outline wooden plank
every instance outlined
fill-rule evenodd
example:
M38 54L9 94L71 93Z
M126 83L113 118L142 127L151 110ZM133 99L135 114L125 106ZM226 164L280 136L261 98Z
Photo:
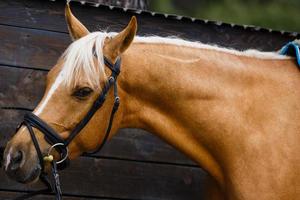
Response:
M125 198L149 200L168 200L166 199L179 200L185 199L194 200L198 200L202 199L205 191L206 180L210 177L199 168L177 166L171 165L153 164L133 162L103 159L82 158L73 161L70 168L61 172L61 181L63 192L69 195L80 195L96 197ZM27 191L32 190L33 186L29 186L16 183L7 179L2 170L0 173L0 190L7 190ZM35 188L40 187L38 184Z
M53 66L61 55L64 50L70 42L69 36L67 34L44 31L12 27L0 25L0 36L1 40L0 51L0 62L1 64L21 66L31 68L48 69Z
M232 26L227 24L221 25L211 22L197 21L193 22L190 18L185 18L178 20L174 17L167 18L161 14L157 14L153 16L149 13L145 13L139 14L135 13L125 12L120 9L115 9L111 10L107 7L101 7L97 8L89 6L83 6L79 3L72 3L72 8L76 16L91 30L101 30L118 31L127 24L131 15L137 15L139 24L139 35L152 34L164 36L178 36L187 39L201 41L205 43L211 43L233 48L242 49L254 48L264 50L276 50L283 46L288 41L295 39L296 35L281 34L279 31L275 32L271 32L265 29L257 30L257 28L245 28L241 26ZM26 27L62 32L67 32L64 17L64 1L50 2L35 0L28 1L24 0L17 0L13 1L7 0L2 0L0 3L0 24L4 24L8 25Z
M5 200L12 200L12 199L25 194L24 192L0 191L0 199ZM63 200L100 200L98 199L105 200L113 200L110 198L101 198L85 197L67 196L63 196ZM50 195L38 195L29 199L32 200L42 200L40 199L47 200L53 200L54 198L54 196ZM121 200L121 199L113 199L116 200ZM122 200L125 200L123 198Z
M0 106L14 106L26 108L30 109L34 109L44 94L46 77L47 72L45 71L11 67L0 65Z
M0 106L14 106L26 108L30 109L34 109L40 100L43 94L45 89L45 85L46 77L47 72L45 71L17 68L0 65Z

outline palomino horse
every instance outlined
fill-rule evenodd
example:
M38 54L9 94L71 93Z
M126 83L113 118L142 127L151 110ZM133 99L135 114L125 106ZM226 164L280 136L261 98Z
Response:
M97 32L91 33L74 17L67 5L66 16L70 34L74 41L48 74L46 91L43 98L33 113L50 125L62 138L66 138L86 114L103 89L105 81L111 72L103 60L103 55L113 64L121 57L121 70L117 85L121 102L113 123L109 138L113 137L118 129L131 127L144 129L158 136L195 161L213 177L216 188L212 190L210 199L228 199L293 200L300 198L300 74L294 59L276 54L250 50L242 52L183 40L157 37L135 37L137 26L134 16L123 31L117 34ZM35 181L41 172L38 156L27 127L22 126L8 144L5 151L5 170L10 177L21 182ZM98 147L104 139L114 101L114 93L112 88L108 93L104 104L93 116L89 122L71 142L69 148L69 158L74 159L84 152L92 151ZM46 154L50 146L39 129L33 129L42 154ZM60 159L57 152L54 159Z

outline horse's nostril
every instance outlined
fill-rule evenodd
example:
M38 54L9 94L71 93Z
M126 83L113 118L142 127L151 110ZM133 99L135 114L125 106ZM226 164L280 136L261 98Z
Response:
M18 169L20 166L23 158L23 154L22 151L17 151L13 156L11 159L10 170L13 170L11 171Z
M23 155L21 151L17 151L17 152L13 158L13 161L17 163L20 162L21 162Z

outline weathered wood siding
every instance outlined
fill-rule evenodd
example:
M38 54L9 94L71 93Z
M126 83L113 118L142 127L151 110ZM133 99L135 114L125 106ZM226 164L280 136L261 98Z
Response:
M133 129L126 129L119 132L105 147L101 153L91 157L82 157L73 162L70 168L61 173L61 178L65 199L81 200L86 199L137 199L146 200L150 199L165 200L197 200L201 199L205 189L204 179L209 176L193 162L177 151L154 136L141 130ZM7 141L12 135L16 126L21 120L24 113L33 109L41 98L44 91L44 85L45 75L71 41L70 41L64 19L64 1L51 2L39 0L0 0L0 107L17 107L13 110L0 110L0 146L4 146ZM139 26L139 35L148 35L175 36L239 49L256 48L263 50L273 50L278 49L286 42L295 38L297 34L273 32L263 29L247 28L225 24L219 24L186 18L179 19L175 16L166 17L162 15L145 12L138 14L130 10L126 12L119 8L111 9L103 6L97 7L73 3L73 10L76 15L91 30L100 30L119 31L125 26L132 15L137 15ZM1 170L0 175L0 199L5 199L13 197L21 192L28 192L40 186L25 186L9 180ZM48 196L41 196L34 199L52 199Z

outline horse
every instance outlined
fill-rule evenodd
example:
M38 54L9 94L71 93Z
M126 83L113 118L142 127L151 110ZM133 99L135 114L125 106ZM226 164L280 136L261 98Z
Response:
M117 80L116 85L121 102L114 118L108 138L112 138L120 128L139 128L151 132L192 159L212 177L214 184L210 185L208 199L254 200L294 200L300 198L300 89L300 74L293 57L279 55L275 52L262 52L255 50L240 51L176 38L167 38L155 36L146 37L136 36L137 26L137 19L133 16L128 24L120 33L90 32L72 13L68 4L65 11L69 32L73 41L48 74L45 94L33 113L45 122L64 139L69 137L70 133L85 116L107 83L111 71L103 57L115 65L120 60L121 71ZM7 144L4 155L4 170L12 179L24 183L35 182L43 171L38 154L28 128L23 124ZM111 111L115 101L113 89L107 91L106 99L101 108L97 110L79 134L70 142L68 156L71 160L76 158L83 153L97 149L105 138L105 131L109 124ZM45 138L41 130L34 127L32 133L40 149L40 153L44 155L53 147ZM61 160L59 150L54 150L54 160ZM47 165L44 170L48 170Z

